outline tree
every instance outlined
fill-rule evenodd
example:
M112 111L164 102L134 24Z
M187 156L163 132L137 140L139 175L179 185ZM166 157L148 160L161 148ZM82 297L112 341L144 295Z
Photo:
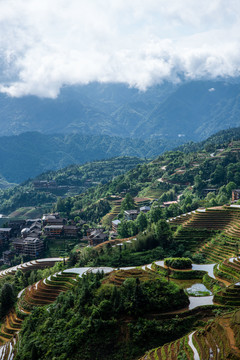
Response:
M157 203L154 203L151 208L152 209L148 212L148 216L150 223L157 223L162 217L162 211L160 207Z
M148 216L144 213L142 212L141 211L139 215L138 215L136 220L138 229L140 230L138 231L142 231L146 229L148 224L147 217Z
M137 225L135 221L129 221L128 224L128 234L129 232L130 236L134 236L138 233L138 229Z
M230 181L226 186L226 190L228 197L231 197L232 193L232 190L236 189L237 187L236 183L232 181Z
M121 204L121 210L127 210L134 209L135 207L133 198L128 192L125 197Z
M224 182L225 176L225 170L223 166L219 164L217 164L215 171L212 173L210 177L212 185L213 184L217 184L215 185L222 184Z
M168 247L169 244L172 238L172 232L169 225L165 220L161 219L162 220L159 220L155 226L155 235L160 245L164 248Z
M2 316L6 314L9 309L13 306L14 302L14 292L13 287L11 284L7 283L5 283L2 288L0 298L1 304Z
M118 227L118 234L119 234L121 238L125 238L129 236L129 230L127 221L121 221L121 222Z

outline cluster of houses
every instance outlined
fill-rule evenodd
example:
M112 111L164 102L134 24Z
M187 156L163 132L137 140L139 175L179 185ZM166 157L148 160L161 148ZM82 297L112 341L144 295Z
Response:
M15 255L22 255L27 256L30 258L37 258L42 256L44 251L44 238L51 239L56 239L61 237L72 238L79 238L81 226L86 222L80 220L79 224L75 224L72 220L70 221L65 218L61 218L58 213L45 215L40 219L16 220L10 220L7 225L7 227L0 228L0 250L2 253L2 257L0 260L0 265L2 264L11 265L11 261ZM94 228L87 229L85 235L82 239L83 241L87 241L89 246L95 246L101 243L117 236L118 227L121 223L121 221L117 219L112 221L112 230L109 235L104 228ZM140 212L146 213L151 210L151 206L143 206L138 209L124 210L124 216L125 220L135 220ZM240 198L240 189L236 189L232 191L232 202L237 202ZM161 206L166 207L178 202L174 201L170 201L165 203ZM205 189L214 193L217 189ZM6 250L10 248L12 250Z
M61 217L57 214L43 215L42 219L14 220L10 220L7 225L7 227L0 228L0 251L2 251L2 258L0 260L0 264L11 265L11 261L15 255L22 255L27 256L30 258L37 258L42 256L44 251L44 242L43 238L55 239L60 237L73 238L78 238L80 228L73 222ZM7 250L3 251L5 249L9 249L11 246L11 250Z
M149 206L143 206L138 210L134 209L130 210L125 210L124 213L124 219L128 221L131 220L135 220L139 214L141 212L146 213L151 210L151 207ZM112 221L112 235L114 238L114 233L117 233L118 227L121 223L121 221L117 219Z
M108 240L109 240L109 234L105 232L105 229L103 228L95 228L93 229L88 229L87 232L86 236L84 236L82 240L83 240L87 241L89 246L95 246L99 244Z

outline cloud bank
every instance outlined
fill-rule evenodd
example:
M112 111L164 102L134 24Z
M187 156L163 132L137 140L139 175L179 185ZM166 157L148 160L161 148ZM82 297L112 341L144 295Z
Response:
M93 81L106 82L122 82L143 90L152 85L166 80L178 83L180 78L195 79L240 76L240 2L233 0L202 0L198 2L191 0L84 0L0 0L0 70L0 91L11 96L33 95L55 98L63 85L86 84Z

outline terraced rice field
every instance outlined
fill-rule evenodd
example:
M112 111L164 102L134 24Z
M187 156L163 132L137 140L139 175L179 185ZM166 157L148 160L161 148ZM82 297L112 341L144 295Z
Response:
M110 224L113 219L119 214L121 209L121 205L122 199L121 200L117 200L111 201L111 211L104 216L101 221L102 224Z
M157 273L153 271L146 271L142 269L140 269L134 268L136 269L122 270L118 270L111 272L109 276L104 280L104 283L108 283L121 286L127 278L138 278L140 282L141 281L145 281L150 279L154 279L158 277L159 277Z
M23 272L29 271L30 270L43 269L47 267L53 267L56 262L63 261L63 258L55 257L57 258L49 258L33 260L26 263L20 264L16 266L9 268L5 270L0 271L0 278L2 278L7 275L14 275L17 270L21 270Z
M178 340L152 350L147 353L138 360L177 360L181 359L196 360L222 360L229 359L236 360L240 358L240 350L236 343L236 334L234 333L235 329L231 325L231 315L227 315L216 319L211 324L206 326L202 329L194 332Z
M129 242L134 241L135 238L136 240L136 236L131 236L133 237L119 239L115 239L106 241L95 246L95 249L99 249L98 250L105 246L109 244L109 245L114 246L118 244L123 244L125 242Z
M179 243L188 242L188 247L192 252L197 251L205 255L208 261L216 264L214 270L214 264L200 265L193 265L193 270L206 270L209 276L226 282L229 286L215 294L214 298L210 296L201 298L192 298L196 301L189 309L206 304L212 304L212 298L216 304L225 305L240 306L240 258L236 257L240 243L240 210L227 208L225 209L211 209L194 212L169 220L173 226L182 225L181 229L175 234L175 240ZM239 328L233 325L229 314L221 318L217 318L202 329L197 330L175 341L152 350L143 356L140 360L179 360L184 355L183 359L194 360L223 359L240 359L240 351L237 343ZM72 271L56 274L29 287L20 293L16 309L12 310L6 317L0 333L0 344L5 346L0 348L1 359L10 359L11 350L23 320L32 310L36 306L41 306L49 304L55 301L60 292L68 290L74 285L77 275L72 273ZM141 268L127 269L112 272L106 281L120 286L128 276L141 279L157 277L156 266L163 269L163 260L154 264L145 265ZM46 259L31 262L0 272L0 276L4 276L10 273L15 273L19 267L23 271L35 268L35 266L49 266L50 262L46 265ZM123 239L113 240L112 246L117 242L130 241L134 239ZM240 324L240 311L239 313L239 326Z
M74 284L76 278L76 274L68 273L58 273L36 283L28 287L23 291L19 292L18 298L17 305L15 309L13 309L7 314L1 327L0 336L0 345L4 345L8 341L15 338L18 332L21 328L21 324L25 317L32 311L34 307L39 306L43 306L51 303L55 301L60 292L65 291L71 288Z
M218 266L216 270L216 275L220 278L229 282L230 283L235 283L240 280L240 259L236 257L237 258L232 258L222 261Z
M18 295L18 299L16 307L9 312L5 318L0 331L0 360L12 360L14 356L14 346L16 342L17 336L24 318L30 314L34 307L48 305L55 301L57 297L61 292L69 290L75 285L77 278L87 272L91 272L102 271L106 273L110 272L114 269L110 268L87 268L69 269L50 276L49 277L34 284L21 291Z
M223 291L217 293L214 297L215 304L216 303L218 303L222 305L236 306L240 306L240 283L236 283L238 284L234 284L228 287Z
M181 228L175 233L174 240L181 244L187 245L189 251L202 254L210 263L217 263L234 256L240 248L240 210L228 207L229 208L207 209L201 209L184 214L178 216L167 220L175 231L180 224ZM119 239L108 242L112 245L133 239L128 237L127 239ZM106 242L97 246L99 248L106 244Z
M207 209L197 210L184 216L182 215L173 219L169 219L169 223L173 225L182 225L182 229L178 231L175 237L175 240L181 243L187 242L189 246L189 251L195 251L204 255L209 262L220 262L226 259L234 256L240 247L240 210L228 207L224 208Z

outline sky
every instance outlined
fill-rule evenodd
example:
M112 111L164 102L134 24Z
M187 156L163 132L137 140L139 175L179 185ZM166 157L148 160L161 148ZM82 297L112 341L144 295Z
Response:
M67 85L87 84L95 81L124 83L144 91L150 86L166 81L177 83L183 79L214 79L220 77L238 77L240 72L240 0L234 0L83 0L0 0L0 92L16 97L31 95L42 97L56 98L62 86Z

